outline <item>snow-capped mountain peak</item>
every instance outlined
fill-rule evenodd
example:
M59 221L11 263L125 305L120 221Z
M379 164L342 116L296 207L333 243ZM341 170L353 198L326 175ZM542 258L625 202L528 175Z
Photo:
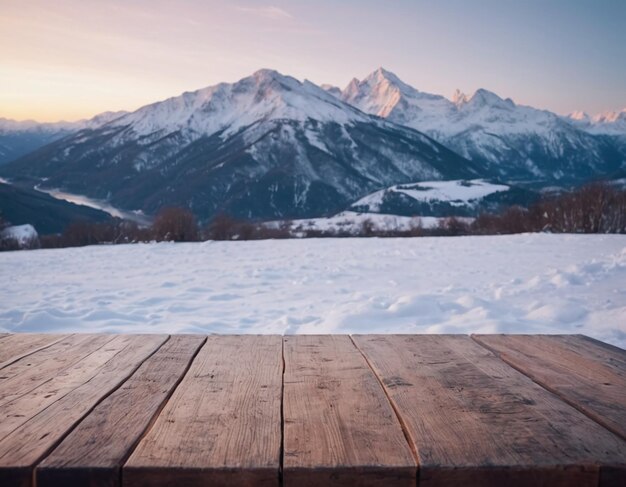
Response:
M400 89L404 88L413 89L408 85L407 85L397 76L393 73L387 70L382 67L380 67L363 80L370 84L375 84L386 83Z
M626 107L620 111L612 111L600 113L593 117L593 122L598 123L615 123L621 121L626 121Z
M566 121L592 134L618 136L622 138L626 138L626 107L620 111L612 111L604 112L591 116L583 112L574 112L564 117Z
M344 91L341 98L367 113L371 113L425 133L453 149L465 157L482 163L497 174L502 175L515 173L527 178L562 179L569 173L599 170L605 163L613 167L618 157L606 141L596 140L587 133L585 128L548 111L515 104L510 98L503 98L493 92L480 88L469 97L457 90L451 100L444 97L419 91L384 69L380 68L360 82L354 80ZM592 129L617 132L621 129L620 116L608 113L602 120L596 122Z
M468 101L469 97L459 89L457 88L453 94L451 100L456 106L462 105Z
M480 88L470 97L468 98L466 102L462 104L465 109L478 109L486 107L493 107L505 109L511 109L515 108L515 103L509 98L503 99L496 94L488 90Z
M575 111L566 116L572 120L580 122L585 122L590 121L591 118L586 112L582 111Z
M332 95L337 98L341 98L341 94L342 90L338 87L330 84L323 84L319 86L324 90Z
M346 102L357 107L362 111L386 118L396 123L412 126L408 121L423 116L436 118L452 109L453 105L450 101L441 96L421 92L400 80L398 76L383 68L379 68L361 81L353 79L343 92L341 98Z
M191 92L143 107L136 111L115 121L115 125L129 125L135 134L142 135L157 134L162 135L179 132L190 140L224 131L224 135L231 135L241 129L261 121L288 119L302 121L310 119L322 122L349 123L356 120L364 121L367 117L347 104L343 103L330 93L308 81L301 82L294 78L269 69L262 69L232 84L223 83Z

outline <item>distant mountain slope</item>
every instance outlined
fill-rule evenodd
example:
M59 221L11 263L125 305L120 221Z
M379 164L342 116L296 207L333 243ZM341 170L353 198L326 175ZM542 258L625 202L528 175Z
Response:
M46 194L33 190L26 189L0 182L0 213L4 219L14 225L32 224L40 235L62 232L69 224L79 221L101 222L111 219L110 215L102 211L56 199Z
M590 116L583 112L575 112L565 117L566 121L592 134L605 135L613 135L626 137L626 107L620 111L608 112L598 114L594 116Z
M45 178L45 185L109 201L117 207L153 213L164 205L188 206L202 219L222 211L248 218L304 217L332 214L372 191L394 184L421 180L452 179L476 177L477 171L472 163L419 132L364 113L308 81L302 82L270 70L262 70L233 84L224 83L147 106L98 128L83 131L56 142L1 168L0 173L23 181L38 182Z
M127 112L105 112L91 119L72 122L41 123L33 121L17 121L4 118L0 118L0 165L4 164L18 158L54 141L61 139L80 130L96 128L126 113Z
M365 111L424 132L465 157L474 161L482 167L482 175L510 180L549 181L571 183L611 175L626 166L626 151L613 139L601 136L596 132L584 130L576 124L548 111L517 105L510 99L504 99L484 89L477 90L471 97L457 91L451 101L442 96L421 92L402 81L392 73L380 68L362 81L354 80L342 91L341 99Z
M417 183L396 185L375 192L355 202L351 207L352 211L410 216L427 216L436 217L459 216L476 216L482 212L489 211L498 211L503 207L515 204L526 206L539 198L539 193L516 187L480 180L458 180L456 181L423 181Z

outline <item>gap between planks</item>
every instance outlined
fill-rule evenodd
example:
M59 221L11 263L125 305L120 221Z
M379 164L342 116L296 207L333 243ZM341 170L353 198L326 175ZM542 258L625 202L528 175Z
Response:
M470 334L470 338L476 343L494 355L500 360L509 366L527 377L539 386L555 396L560 400L569 405L599 425L622 439L626 440L623 429L621 430L615 427L615 423L612 424L601 415L596 413L593 409L587 408L576 399L568 397L567 393L559 389L559 387L550 384L549 380L543 380L534 374L529 368L517 363L514 359L510 358L495 346L485 342L483 337L488 340L493 335L482 335ZM584 335L564 335L568 337L572 336L613 353L624 353L619 348ZM561 337L561 335L545 335L548 337ZM569 346L565 350L572 350ZM562 344L554 344L558 347ZM515 337L519 335L509 335ZM529 335L534 337L537 335Z
M283 336L281 339L281 356L282 364L281 387L280 416L280 431L281 437L280 441L279 470L278 483L279 487L283 487L284 483L283 471L284 469L284 455L285 445L284 436L285 438L284 429L285 422L284 419L284 409L285 375L286 365L285 358L284 345L285 341Z
M16 362L37 352L53 346L61 341L71 337L74 334L62 334L60 335L49 335L58 337L47 343L44 343L34 348L27 348L24 352L13 355L8 359L0 363L0 370ZM9 334L5 334L0 337L3 341L7 341L11 339L15 335Z
M352 335L349 335L351 342L363 357L367 365L377 380L401 427L403 434L416 463L417 467L417 485L419 485L419 470L420 460L415 441L413 441L408 428L394 401L392 401L384 384L381 377L377 374L370 361L361 348L355 342Z
M172 396L175 392L190 369L195 359L207 341L206 335L189 361L186 367L167 396L163 401L149 422L144 430L135 443L131 446L122 459L119 465L119 485L123 486L123 468L122 468L143 438L147 435L153 426Z
M31 483L32 487L37 487L37 466L56 449L73 430L98 407L98 405L108 398L112 394L120 388L134 375L144 362L154 355L166 343L170 340L171 335L167 335L167 337L154 351L149 354L133 368L132 368L127 377L105 394L90 408L67 429L63 434L59 435L58 440L53 443L37 460L33 462L31 470ZM125 349L123 349L114 354L117 355ZM91 380L90 378L87 382Z

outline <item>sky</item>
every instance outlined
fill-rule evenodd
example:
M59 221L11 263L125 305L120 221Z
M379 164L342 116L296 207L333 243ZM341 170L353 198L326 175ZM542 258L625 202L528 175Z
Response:
M298 78L345 87L353 77L362 78L382 65L419 90L450 97L456 88L468 94L482 87L520 103L565 114L580 110L592 113L626 108L626 0L207 0L0 0L0 117L43 121L76 120L110 110L133 110L149 103L224 81L235 82L261 68L271 68Z

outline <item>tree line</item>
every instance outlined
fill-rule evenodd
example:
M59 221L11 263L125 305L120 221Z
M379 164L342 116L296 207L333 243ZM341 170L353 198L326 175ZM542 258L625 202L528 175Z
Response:
M68 226L62 234L40 236L37 241L28 243L29 248L51 248L74 247L99 244L120 244L156 241L191 242L209 240L252 240L294 238L355 237L407 237L430 236L490 235L534 232L565 233L626 233L626 191L611 186L605 183L593 183L573 191L542 199L528 208L513 206L495 214L482 214L472 221L453 217L441 219L435 228L422 228L418 217L409 229L380 230L371 220L366 220L355 230L327 229L294 229L290 221L272 224L235 219L225 214L216 215L207 225L200 226L192 213L185 208L166 208L158 213L150 227L142 227L133 222L116 219L103 223L77 222ZM14 250L20 247L18 243L5 238L0 240L0 250ZM6 226L0 214L0 232Z

